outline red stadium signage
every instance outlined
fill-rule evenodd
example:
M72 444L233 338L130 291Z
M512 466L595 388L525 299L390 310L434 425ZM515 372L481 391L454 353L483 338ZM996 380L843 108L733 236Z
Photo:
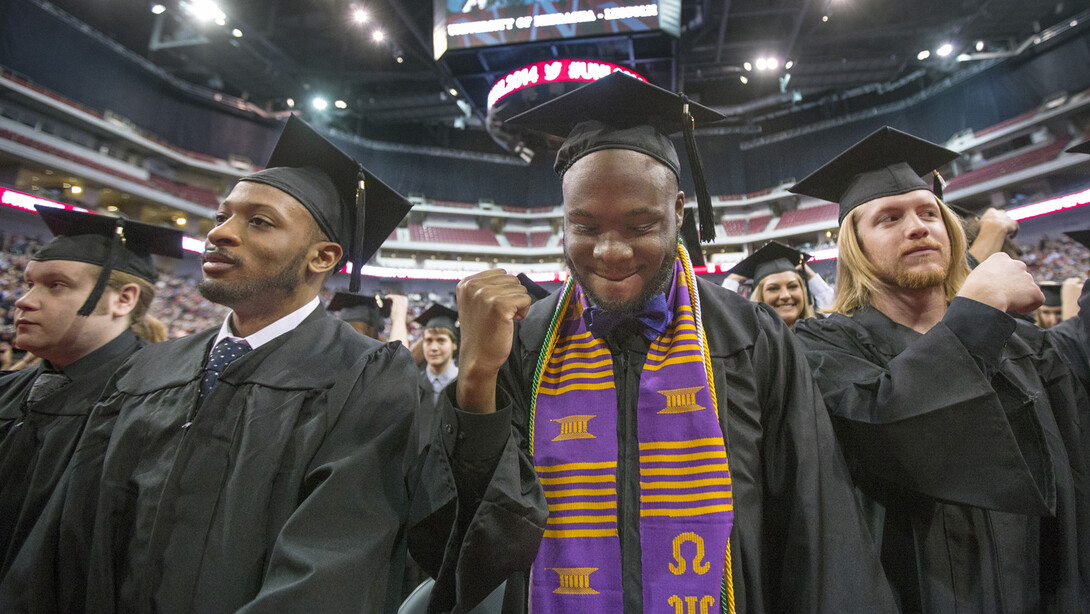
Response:
M497 81L492 87L488 96L487 106L490 110L499 100L510 94L523 89L549 83L576 82L591 82L616 72L622 72L646 82L646 78L623 66L601 61L577 59L563 59L538 62L512 71Z

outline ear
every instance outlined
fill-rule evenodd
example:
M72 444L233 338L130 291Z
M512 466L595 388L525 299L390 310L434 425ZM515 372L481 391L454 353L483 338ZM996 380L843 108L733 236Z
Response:
M675 211L677 228L680 229L683 224L684 216L685 193L681 191L678 191L675 197Z
M129 315L135 308L139 299L140 289L135 283L124 284L120 289L113 293L113 297L110 303L110 315L114 317L124 317Z
M308 264L308 269L312 274L323 275L335 269L343 254L343 250L339 244L327 241L320 241L311 246L311 255Z

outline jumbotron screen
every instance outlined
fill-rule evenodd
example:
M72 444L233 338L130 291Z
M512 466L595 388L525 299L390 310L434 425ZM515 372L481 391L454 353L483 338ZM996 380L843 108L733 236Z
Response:
M656 30L661 30L675 36L680 36L681 0L434 0L435 11L433 36L434 54L437 60L448 50L589 36L597 36Z

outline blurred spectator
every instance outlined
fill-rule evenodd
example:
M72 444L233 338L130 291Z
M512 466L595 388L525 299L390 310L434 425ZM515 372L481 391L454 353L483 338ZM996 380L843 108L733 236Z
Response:
M1085 279L1090 268L1090 250L1078 243L1067 238L1052 239L1042 236L1035 244L1025 245L1022 259L1027 265L1030 272L1037 281L1054 281L1061 282L1072 277Z

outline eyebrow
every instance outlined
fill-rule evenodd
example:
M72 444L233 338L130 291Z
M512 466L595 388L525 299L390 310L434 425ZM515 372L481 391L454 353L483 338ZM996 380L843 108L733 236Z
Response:
M247 211L251 213L258 212L268 212L276 215L279 217L285 217L285 214L276 207L262 202L242 202L235 204L225 200L217 211L217 213L225 213L224 208L229 209L232 213L236 211Z
M661 216L663 212L659 209L650 207L640 207L625 214L625 218L637 217L643 215L656 215ZM568 213L568 217L596 217L592 213L580 208L573 208Z

